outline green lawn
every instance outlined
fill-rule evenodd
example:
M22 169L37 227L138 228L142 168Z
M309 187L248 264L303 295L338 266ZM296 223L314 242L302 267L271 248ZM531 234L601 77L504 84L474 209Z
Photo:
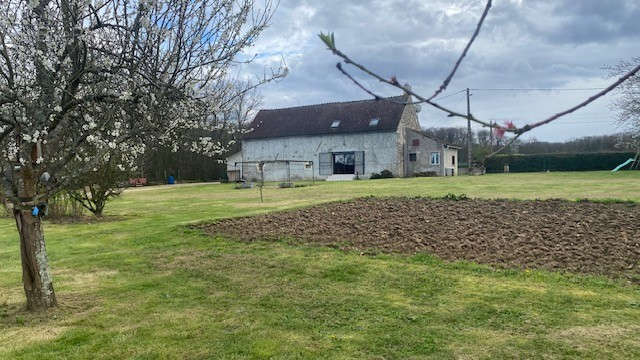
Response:
M468 263L444 263L425 254L411 257L396 255L363 256L328 248L283 243L242 243L206 236L184 225L216 218L247 215L334 200L370 195L440 196L450 193L486 198L513 198L620 199L640 202L640 173L565 173L490 175L479 177L396 179L334 183L291 189L265 188L265 204L260 204L257 189L235 190L229 184L147 188L130 191L108 206L107 214L121 216L123 220L90 224L46 225L46 236L60 306L46 315L24 313L17 235L11 219L0 219L0 359L131 358L143 359L224 358L238 359L347 358L385 359L452 358L640 358L640 287L601 278L534 271L497 270Z

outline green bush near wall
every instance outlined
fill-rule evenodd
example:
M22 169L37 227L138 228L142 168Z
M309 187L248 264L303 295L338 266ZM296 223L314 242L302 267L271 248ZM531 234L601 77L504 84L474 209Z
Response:
M519 154L497 155L487 160L485 165L488 173L504 172L504 166L509 165L509 172L529 172L552 171L582 171L605 170L611 170L628 159L635 157L635 153L629 152L609 152L603 153L543 154Z

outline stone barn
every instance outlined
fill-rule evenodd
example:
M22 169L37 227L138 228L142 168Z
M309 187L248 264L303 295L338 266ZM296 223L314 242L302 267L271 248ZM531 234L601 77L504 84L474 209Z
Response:
M256 180L260 177L256 162L265 161L264 174L266 181L284 181L289 174L292 179L307 179L348 180L357 177L368 178L374 173L389 170L397 177L407 177L416 175L455 176L458 172L458 148L422 135L415 106L407 103L411 98L407 95L382 99L320 104L279 109L260 110L250 126L250 131L241 139L241 151L227 157L227 168L229 175L235 179ZM281 160L296 161L287 164ZM268 163L275 160L280 162Z

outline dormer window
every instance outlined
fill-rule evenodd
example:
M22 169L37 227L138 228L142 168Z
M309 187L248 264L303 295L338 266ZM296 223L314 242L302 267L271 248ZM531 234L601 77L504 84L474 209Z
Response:
M378 126L380 119L378 118L372 118L369 123L370 128L371 127L375 127Z
M331 128L338 128L340 124L340 120L334 120L331 125Z

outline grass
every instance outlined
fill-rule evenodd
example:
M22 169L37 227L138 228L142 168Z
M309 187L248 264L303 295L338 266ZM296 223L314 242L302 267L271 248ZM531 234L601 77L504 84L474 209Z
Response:
M60 306L44 315L24 312L18 244L13 221L0 218L0 359L42 359L127 358L142 359L227 358L231 359L360 358L379 359L462 358L639 358L640 350L640 288L604 278L537 271L497 270L465 262L447 263L425 254L410 257L397 255L363 256L331 249L284 242L241 243L219 238L210 238L184 225L216 218L247 215L341 199L371 195L441 196L450 193L486 198L553 198L640 201L640 172L615 174L597 172L587 173L516 174L475 177L402 179L329 183L292 189L265 188L265 203L260 205L257 189L234 190L230 184L147 188L129 191L107 207L107 214L123 217L121 221L86 224L46 225L46 237Z

